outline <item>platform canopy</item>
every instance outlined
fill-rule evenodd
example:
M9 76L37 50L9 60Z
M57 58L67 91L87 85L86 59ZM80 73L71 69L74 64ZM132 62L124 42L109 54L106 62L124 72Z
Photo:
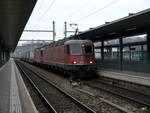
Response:
M77 37L81 38L82 39L89 39L93 41L108 40L117 38L123 36L130 36L134 35L143 34L149 32L150 32L150 9L149 9L133 14L129 14L129 16L110 22L107 22L103 25L99 26L95 28L92 28L88 30L78 34ZM72 38L74 37L69 37Z
M17 44L25 26L30 16L35 5L37 0L0 0L0 48L8 50L14 50Z

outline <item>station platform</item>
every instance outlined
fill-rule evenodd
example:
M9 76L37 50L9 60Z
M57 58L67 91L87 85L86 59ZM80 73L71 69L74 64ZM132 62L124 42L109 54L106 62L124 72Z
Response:
M39 113L34 105L25 85L17 67L13 59L10 59L7 63L0 68L0 113Z
M150 86L150 73L145 73L135 72L123 71L115 70L107 69L99 68L98 71L98 75L106 77L115 79L125 81L139 84L147 86Z

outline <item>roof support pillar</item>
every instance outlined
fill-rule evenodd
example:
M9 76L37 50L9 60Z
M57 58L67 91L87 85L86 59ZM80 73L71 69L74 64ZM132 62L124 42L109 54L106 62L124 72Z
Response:
M5 55L4 50L3 52L1 49L0 54L0 68L3 63L4 65Z
M150 62L150 32L148 32L147 35L147 61Z
M122 35L119 39L119 48L120 52L119 50L120 56L119 54L120 58L119 61L120 59L120 70L123 70L123 39Z
M0 63L3 64L9 60L10 56L10 52L9 51L1 50L0 53Z
M131 62L131 45L129 45L129 59Z
M104 59L104 41L102 39L101 44L101 60L103 63Z
M2 53L0 51L0 63L2 60Z
M141 46L141 55L143 61L144 59L144 48L142 44Z

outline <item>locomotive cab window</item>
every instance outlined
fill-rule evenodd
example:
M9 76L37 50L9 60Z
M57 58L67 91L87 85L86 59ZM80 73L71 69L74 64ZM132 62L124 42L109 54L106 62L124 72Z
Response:
M92 45L84 45L84 53L87 54L93 54L93 49Z
M81 53L81 45L79 44L71 44L70 47L70 54L75 55L80 55Z
M43 51L41 51L41 56L43 56Z
M70 54L70 48L68 44L67 46L66 44L65 49L66 54Z

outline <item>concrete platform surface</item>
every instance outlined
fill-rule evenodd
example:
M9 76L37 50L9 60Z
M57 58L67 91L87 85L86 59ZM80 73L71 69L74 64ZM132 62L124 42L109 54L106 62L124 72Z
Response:
M7 63L0 68L0 113L38 113L38 112L35 107L27 90L20 74L13 59L10 59Z
M135 72L121 71L113 70L103 69L99 69L98 72L99 75L102 76L110 78L112 78L125 81L131 82L143 85L150 86L150 74L146 73L148 74L144 73Z

